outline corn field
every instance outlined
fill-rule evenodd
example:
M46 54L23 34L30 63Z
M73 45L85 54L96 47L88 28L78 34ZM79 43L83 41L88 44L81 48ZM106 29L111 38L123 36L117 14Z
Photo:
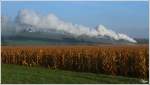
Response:
M84 72L89 72L106 74L115 75L127 76L131 77L144 78L148 78L149 72L149 52L148 45L117 45L119 46L111 45L107 46L103 45L87 46L67 46L63 45L65 46L35 46L37 47L31 46L6 46L2 46L1 55L1 59L2 63L7 64L16 64L23 65L31 67L32 66L41 66L52 69L59 69L75 71Z

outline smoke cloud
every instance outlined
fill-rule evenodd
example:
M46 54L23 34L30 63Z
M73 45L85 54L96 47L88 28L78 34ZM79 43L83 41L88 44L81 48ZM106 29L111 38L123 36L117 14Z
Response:
M35 27L31 30L37 31L42 30L46 31L51 30L55 30L55 31L68 33L74 36L79 36L86 35L90 37L107 36L113 39L118 40L123 39L121 40L126 40L133 43L136 43L136 41L130 37L124 34L120 33L116 33L115 31L108 29L102 25L97 26L96 28L92 28L81 25L75 24L69 23L71 22L66 22L62 20L61 20L56 16L54 14L50 13L46 16L42 15L39 13L33 11L31 10L23 9L21 10L20 10L16 18L16 22L19 24L16 29L18 31L25 30L26 28L21 26L22 24L25 25L29 25L33 27Z
M100 25L97 27L98 35L104 36L108 36L116 40L120 40L120 39L129 41L130 42L136 43L136 41L132 38L122 33L117 33L111 30L107 29L105 29L107 28L102 25Z

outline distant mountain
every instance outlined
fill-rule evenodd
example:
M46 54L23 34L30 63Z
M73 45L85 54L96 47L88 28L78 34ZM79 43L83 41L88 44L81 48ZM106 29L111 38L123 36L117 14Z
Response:
M20 45L24 44L24 45L28 44L26 45L34 44L32 45L41 44L133 44L133 43L123 40L115 40L107 36L103 36L91 37L85 35L79 36L72 36L71 34L63 33L58 33L54 31L47 32L43 32L37 31L39 32L33 32L32 30L28 29L10 36L9 35L7 36L5 35L4 37L2 34L2 45L18 45L16 44Z
M149 44L149 39L143 38L135 38L135 39L138 43L139 44Z

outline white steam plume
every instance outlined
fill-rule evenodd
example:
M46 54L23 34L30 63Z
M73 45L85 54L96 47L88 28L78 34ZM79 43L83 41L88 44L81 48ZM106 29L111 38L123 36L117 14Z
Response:
M17 17L17 22L21 23L19 24L24 24L33 26L35 30L52 30L61 31L72 34L72 35L77 36L86 35L90 37L105 36L107 36L116 40L120 40L121 39L126 40L130 42L136 43L137 42L133 39L124 34L120 33L117 33L111 30L107 29L102 25L99 25L96 29L87 27L82 25L73 24L68 22L65 22L61 20L53 14L51 14L51 13L46 16L43 16L38 13L31 10L23 9L22 11L21 9ZM20 28L19 30L21 30Z
M111 30L107 29L105 29L107 28L102 25L100 25L97 27L98 35L104 36L108 36L116 40L120 40L121 39L125 40L135 43L137 42L133 39L124 34L120 33L117 33Z

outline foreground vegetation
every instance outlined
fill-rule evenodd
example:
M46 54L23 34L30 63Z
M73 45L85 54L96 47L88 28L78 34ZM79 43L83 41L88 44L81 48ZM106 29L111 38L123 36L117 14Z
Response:
M118 75L131 77L142 78L147 79L149 73L148 66L148 46L146 45L125 45L115 46L111 45L107 46L104 45L100 46L96 45L98 46L50 46L34 47L30 46L25 47L19 46L21 47L2 46L2 52L1 57L3 65L4 64L16 64L23 65L31 67L32 66L41 66L53 69L59 69L75 71L84 72L100 73L105 74Z
M138 84L142 83L140 79L132 78L117 76L111 76L99 74L88 73L76 72L67 71L59 70L55 69L55 70L43 68L41 67L29 67L16 65L6 64L2 64L1 79L2 84L10 84L8 83L19 84L37 84L37 83L42 84L42 83L45 84L68 84L66 83L73 84L91 84L89 83L94 84L98 83L101 84L133 84L131 83L137 84L138 82Z

